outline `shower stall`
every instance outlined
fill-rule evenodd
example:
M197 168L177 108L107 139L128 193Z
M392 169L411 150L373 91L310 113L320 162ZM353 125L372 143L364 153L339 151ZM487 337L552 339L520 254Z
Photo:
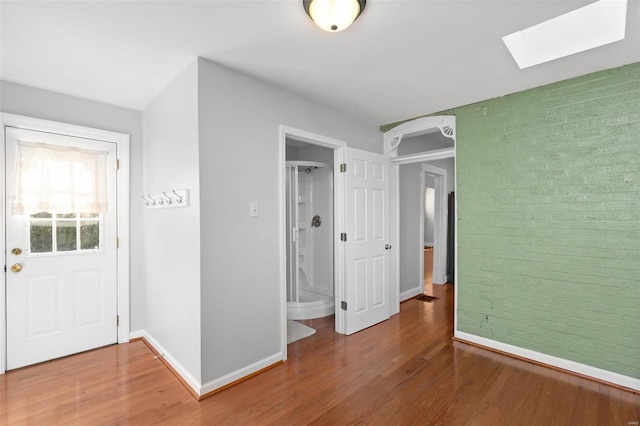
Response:
M287 318L293 320L318 318L333 314L335 309L334 290L333 238L334 234L333 223L333 170L329 164L309 161L286 161L286 205L287 293Z

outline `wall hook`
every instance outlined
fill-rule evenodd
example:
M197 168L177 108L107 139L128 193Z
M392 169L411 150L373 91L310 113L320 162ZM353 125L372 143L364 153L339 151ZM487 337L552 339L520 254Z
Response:
M189 202L188 189L182 189L178 190L167 190L151 194L144 194L142 195L146 208L153 209L158 209L182 207L189 207Z
M184 197L182 197L178 194L177 194L176 190L173 190L173 192L178 198L178 203L181 204L182 202L182 198Z

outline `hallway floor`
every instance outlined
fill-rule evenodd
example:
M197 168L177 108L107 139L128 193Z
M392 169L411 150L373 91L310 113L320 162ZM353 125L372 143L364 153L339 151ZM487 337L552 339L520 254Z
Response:
M433 294L428 292L431 291L431 286L433 283L433 247L424 247L424 279L425 293L431 295Z

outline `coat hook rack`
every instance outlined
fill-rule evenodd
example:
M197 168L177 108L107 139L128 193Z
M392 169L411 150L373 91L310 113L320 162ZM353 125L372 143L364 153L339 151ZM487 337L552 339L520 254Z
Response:
M187 207L189 204L188 189L184 189L178 190L172 189L159 193L142 195L146 208L154 209L165 208Z

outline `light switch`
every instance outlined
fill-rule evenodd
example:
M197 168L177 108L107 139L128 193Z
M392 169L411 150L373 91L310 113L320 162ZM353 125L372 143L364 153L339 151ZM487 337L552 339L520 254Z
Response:
M259 210L258 203L256 202L251 202L250 205L250 217L258 217L259 215Z

